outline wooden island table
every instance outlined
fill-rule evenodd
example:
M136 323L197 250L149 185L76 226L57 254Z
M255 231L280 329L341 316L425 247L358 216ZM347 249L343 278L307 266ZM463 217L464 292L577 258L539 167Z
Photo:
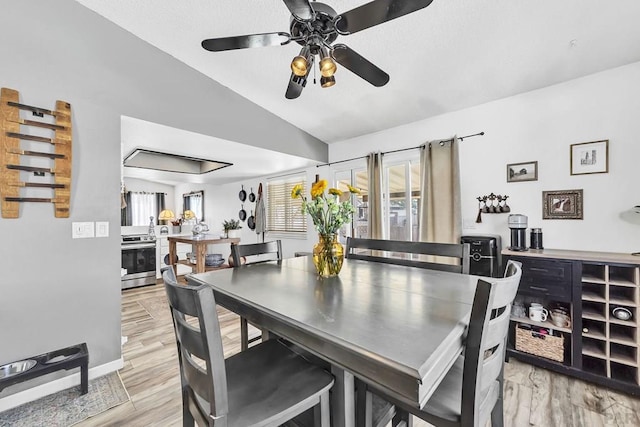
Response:
M196 263L194 264L186 260L178 260L177 263L191 266L194 273L202 273L209 270L214 270L224 268L229 268L228 263L218 267L207 267L205 264L205 257L207 253L207 245L216 244L238 244L241 238L228 238L222 239L209 234L203 234L196 236L176 236L168 237L169 249L169 258L177 275L176 264L172 262L177 258L177 243L184 243L191 244L196 255Z

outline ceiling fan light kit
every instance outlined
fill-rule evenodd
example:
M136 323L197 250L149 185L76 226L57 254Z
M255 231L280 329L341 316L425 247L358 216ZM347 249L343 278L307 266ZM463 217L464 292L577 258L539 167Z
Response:
M326 88L331 87L335 85L336 81L334 76L326 77L322 76L324 77L321 77L321 86L322 88Z
M309 46L304 46L298 56L294 57L291 64L291 69L293 73L297 76L306 76L310 67L309 65L310 51Z
M329 6L324 3L306 0L282 0L291 13L290 26L290 33L279 32L236 36L202 40L203 49L215 52L257 47L285 45L294 40L303 47L300 54L293 59L290 65L292 72L285 95L288 100L298 98L307 82L307 78L314 61L314 57L318 54L322 88L335 86L334 74L337 70L336 62L376 87L384 86L389 80L389 75L356 52L343 44L331 45L339 35L345 36L414 12L429 6L433 0L375 0L339 15Z

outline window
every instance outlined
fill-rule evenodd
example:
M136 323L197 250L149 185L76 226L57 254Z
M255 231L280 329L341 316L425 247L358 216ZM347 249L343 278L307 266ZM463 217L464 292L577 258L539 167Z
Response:
M307 195L306 184L306 175L297 175L281 179L275 179L267 182L267 231L279 233L281 232L290 233L306 233L307 229L307 217L301 213L302 206L302 202L301 198L291 199L291 192L294 186L301 183L303 187L303 194Z
M353 205L356 209L351 223L351 227L345 225L340 232L340 237L342 242L346 242L346 236L352 236L358 238L368 238L368 178L366 168L358 168L349 170L337 171L334 175L335 186L345 194L349 194L348 185L351 185L361 190L361 194L351 194L352 201Z
M196 191L189 193L183 194L183 211L190 210L194 213L196 221L204 221L204 193L201 189L201 191Z
M125 193L125 198L126 206L121 211L121 226L145 226L149 225L151 217L153 217L153 223L158 225L158 220L159 212L165 209L165 193L132 192Z
M383 162L383 192L382 196L383 212L383 225L386 239L409 241L419 241L420 177L420 162L418 156L404 154L385 155ZM368 177L366 166L363 167L355 163L352 168L334 171L334 181L337 188L344 191L350 183L361 190L361 194L353 199L356 212L353 219L351 230L346 229L344 234L360 238L369 238L368 215Z

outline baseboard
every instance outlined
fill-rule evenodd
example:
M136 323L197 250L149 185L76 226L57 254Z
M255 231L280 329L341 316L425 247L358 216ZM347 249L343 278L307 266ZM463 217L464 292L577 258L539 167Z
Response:
M23 404L57 392L80 384L80 373L78 372L34 387L5 397L0 399L0 412L19 406ZM122 357L115 360L99 366L94 367L89 369L88 374L90 380L121 369L124 365Z

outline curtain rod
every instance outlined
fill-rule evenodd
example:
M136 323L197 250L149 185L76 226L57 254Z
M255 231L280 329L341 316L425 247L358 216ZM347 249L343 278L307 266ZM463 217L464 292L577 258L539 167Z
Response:
M329 166L335 164L347 162L355 160L367 158L369 156L368 155L333 162L317 165L315 166L318 167ZM384 152L381 154L387 154L405 151L423 148L424 144L420 146L416 147L412 147L400 149ZM485 134L483 131L478 133L458 137L459 140L462 141L467 138L478 136L482 136ZM453 141L453 137L449 139L441 140L438 142L441 146L445 144L444 143Z

